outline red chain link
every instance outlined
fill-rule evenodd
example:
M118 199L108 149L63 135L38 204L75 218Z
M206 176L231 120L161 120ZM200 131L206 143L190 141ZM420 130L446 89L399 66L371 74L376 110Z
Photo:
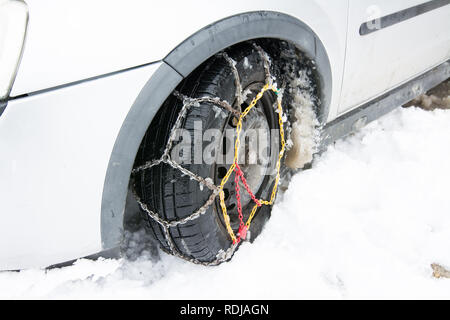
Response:
M262 206L260 202L255 196L248 185L243 172L238 164L236 162L235 173L235 186L236 194L237 208L239 216L240 224L236 241L238 244L241 240L245 240L247 233L248 229L244 222L242 210L239 181L241 180L247 192L251 197L251 198L257 205L258 207Z

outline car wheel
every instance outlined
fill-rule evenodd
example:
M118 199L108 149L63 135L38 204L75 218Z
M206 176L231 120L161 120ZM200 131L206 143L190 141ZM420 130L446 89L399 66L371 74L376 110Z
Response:
M249 131L258 132L258 139L264 140L268 149L266 161L245 161L256 152L256 145L245 138L241 143L240 156L243 160L240 166L253 197L246 190L246 185L241 181L235 179L234 174L223 185L222 199L213 186L219 186L230 168L229 154L234 155L234 138L229 138L229 132L236 132L240 112L244 112L266 84L273 81L282 84L283 68L278 64L268 62L276 60L256 45L245 43L233 47L211 58L179 85L175 94L168 98L154 119L143 140L136 158L133 180L134 191L142 210L150 231L164 250L190 261L203 264L218 264L231 258L239 243L240 237L253 240L259 235L271 212L271 204L257 206L247 234L243 235L242 221L247 222L255 205L255 199L270 199L274 188L278 183L276 166L280 152L283 146L280 134L270 134L280 131L280 113L277 107L277 93L273 90L267 90L243 120L241 134L246 136ZM173 139L175 135L186 138L193 147L185 149L180 153L184 162L173 158L180 155L179 149L174 155L173 150L181 145L180 141ZM239 239L233 239L227 227L227 219L222 212L222 203L226 208L229 219L229 226ZM213 144L210 160L205 161L203 152ZM212 130L217 133L214 139L205 139L207 130ZM183 131L185 135L174 133L174 126ZM238 197L242 210L239 216ZM224 102L234 109L223 106Z

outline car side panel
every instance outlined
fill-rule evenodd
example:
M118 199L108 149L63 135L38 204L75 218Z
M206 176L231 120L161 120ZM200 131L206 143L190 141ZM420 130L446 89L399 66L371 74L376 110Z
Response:
M161 64L157 63L114 75L11 101L0 119L0 207L0 270L47 266L96 253L102 250L100 220L102 192L107 168L115 140L130 107L147 81Z
M351 0L349 8L349 20L347 49L344 76L339 114L346 112L423 73L450 58L450 5L443 6L365 35L360 35L360 26L367 21L386 16L413 7L425 4L427 0L404 0L400 1L382 0L375 1L369 0Z
M99 0L91 1L69 0L64 1L50 0L28 0L30 19L24 54L11 96L16 96L147 63L161 60L191 35L208 25L230 16L245 12L267 10L289 14L309 25L322 41L329 55L333 71L333 92L338 93L331 105L338 105L344 58L347 17L347 0L341 1L316 0L310 1L229 0L225 2L201 0L191 1L182 1L172 0L155 2L142 0L120 1Z

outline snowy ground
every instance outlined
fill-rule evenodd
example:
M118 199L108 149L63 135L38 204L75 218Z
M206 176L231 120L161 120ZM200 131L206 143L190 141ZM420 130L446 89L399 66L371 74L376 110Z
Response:
M263 233L252 245L244 244L236 254L232 262L216 267L207 268L186 263L163 253L156 256L147 248L135 247L131 238L129 251L140 254L132 259L91 261L81 260L72 266L48 271L36 270L0 273L0 298L207 298L253 298L450 298L450 279L433 279L430 264L435 262L450 268L450 110L436 110L429 112L415 108L399 109L332 147L315 162L313 168L294 177L289 189L278 201L273 211L273 215Z

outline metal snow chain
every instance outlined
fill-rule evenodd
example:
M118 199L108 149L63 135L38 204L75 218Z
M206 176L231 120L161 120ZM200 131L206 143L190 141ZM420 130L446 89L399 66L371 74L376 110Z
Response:
M167 144L162 156L160 159L152 160L132 170L132 174L147 170L162 163L168 164L173 168L180 171L192 179L205 186L213 192L203 206L190 215L178 220L166 221L157 213L148 208L148 207L137 194L134 187L132 191L135 198L143 211L147 214L149 218L157 222L163 228L166 241L170 249L170 253L189 262L206 266L218 265L231 259L239 243L236 238L230 224L229 217L226 213L223 202L224 195L223 194L224 179L219 187L214 184L210 178L204 178L186 169L171 159L170 154L174 142L176 138L176 131L181 128L182 122L190 108L201 103L209 103L218 106L231 113L239 119L239 123L238 128L242 128L242 120L255 105L263 95L265 91L272 90L278 94L278 107L280 131L282 142L282 148L277 165L277 177L270 201L260 200L261 204L269 205L273 204L279 181L280 162L284 152L284 135L282 118L281 95L273 84L272 78L270 72L270 62L268 56L261 47L253 44L264 64L266 80L266 84L247 109L242 113L238 110L233 108L229 103L218 98L205 97L199 98L191 98L183 95L176 91L173 93L175 97L183 101L183 105L171 130ZM225 221L227 225L227 229L233 242L231 246L225 251L221 250L217 255L215 260L211 262L205 262L192 258L186 256L177 249L169 232L170 228L185 224L198 218L205 213L214 202L218 194L220 199ZM236 67L236 62L223 52L217 55L222 56L228 63L232 70L235 80L237 105L240 106L244 103L242 88L238 71ZM235 148L235 161L226 176L227 180L236 166L237 152ZM247 222L248 228L256 210L256 205ZM239 134L240 130L238 130L238 135L235 147L239 145Z
M262 205L272 205L276 195L280 177L280 172L281 162L285 149L285 143L283 125L283 114L281 102L281 95L276 87L272 85L266 84L253 100L243 113L239 119L236 129L235 154L233 163L230 167L224 178L221 181L219 197L223 215L227 230L234 244L239 243L241 239L245 240L247 232L258 207ZM272 190L271 197L269 201L261 199L253 199L255 204L247 221L244 226L242 219L242 213L240 212L241 226L240 226L237 238L232 229L225 203L225 197L223 189L226 183L229 179L234 170L236 175L237 174L244 176L238 164L238 160L240 143L240 133L242 129L242 121L256 104L262 97L264 93L269 90L274 91L278 96L277 101L278 101L277 105L279 117L281 148L278 158L277 165L277 173L274 186ZM238 212L240 209L240 197L237 197L238 203ZM246 191L252 196L254 195L250 190ZM235 188L238 195L239 193L239 188ZM245 180L242 181L247 188Z

